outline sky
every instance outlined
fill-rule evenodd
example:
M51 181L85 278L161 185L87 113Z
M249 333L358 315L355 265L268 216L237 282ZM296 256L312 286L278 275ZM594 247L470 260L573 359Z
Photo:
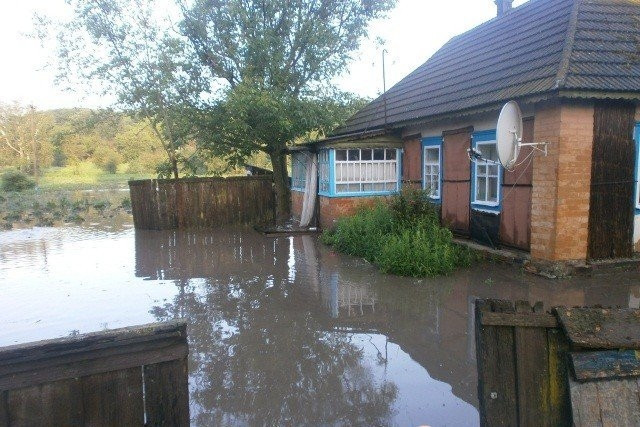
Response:
M374 98L383 90L382 66L382 48L375 40L384 39L386 78L386 85L388 89L424 62L450 38L468 30L494 17L497 11L493 0L398 0L396 8L389 14L387 19L374 21L370 25L369 36L354 55L354 61L343 74L335 79L335 84L342 89L366 97ZM65 0L26 0L14 1L0 0L0 48L3 60L0 69L0 102L18 102L25 105L34 105L40 109L83 107L108 107L109 99L88 94L63 92L55 84L51 53L42 48L39 42L26 36L33 30L32 19L34 12L56 17L65 16ZM522 4L527 0L515 0L514 7Z

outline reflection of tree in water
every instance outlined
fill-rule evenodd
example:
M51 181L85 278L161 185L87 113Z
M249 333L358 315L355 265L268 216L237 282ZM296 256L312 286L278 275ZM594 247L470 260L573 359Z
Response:
M181 289L173 301L151 311L159 321L184 316L189 323L192 416L198 425L214 425L240 423L276 425L359 424L374 425L389 424L397 389L393 383L376 384L365 364L361 348L350 341L350 335L328 331L300 291L288 281L287 261L289 248L286 240L281 240L271 248L276 253L273 271L256 275L254 270L246 274L235 269L227 277L217 273L216 279L176 281Z

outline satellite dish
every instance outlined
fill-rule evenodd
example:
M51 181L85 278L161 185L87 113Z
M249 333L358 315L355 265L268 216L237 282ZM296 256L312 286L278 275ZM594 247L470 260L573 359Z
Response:
M522 122L522 114L518 104L514 101L509 101L502 109L498 119L496 133L498 155L500 162L506 170L511 170L516 163L520 152L523 125Z
M499 159L504 168L508 170L513 170L519 157L521 147L526 146L530 146L539 151L543 152L546 157L547 153L547 142L540 142L522 143L523 123L522 114L518 104L514 101L510 101L503 106L498 119L496 132L497 150ZM543 148L538 148L538 146L543 146Z

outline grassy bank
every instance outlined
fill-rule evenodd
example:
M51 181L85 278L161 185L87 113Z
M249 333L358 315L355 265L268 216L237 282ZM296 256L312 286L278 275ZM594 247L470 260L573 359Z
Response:
M362 208L353 216L340 219L334 229L323 232L322 241L340 252L364 258L377 266L384 272L403 276L422 277L431 277L448 274L461 267L470 265L475 255L468 249L454 244L451 232L440 225L437 207L428 201L425 193L417 190L408 190L386 202L380 202L372 207Z
M38 189L27 190L22 192L0 192L0 229L23 228L37 226L57 226L67 224L81 224L87 222L102 222L116 217L131 216L131 205L128 192L117 189L106 189L98 187L93 189L77 190L60 188Z
M115 219L122 220L130 217L131 207L127 183L129 179L147 178L145 176L120 173L112 174L106 173L90 164L82 164L72 167L48 169L36 185L30 177L31 185L20 191L9 191L3 185L0 190L0 229L23 228L37 226L56 226L66 224L81 224L87 222L103 222Z

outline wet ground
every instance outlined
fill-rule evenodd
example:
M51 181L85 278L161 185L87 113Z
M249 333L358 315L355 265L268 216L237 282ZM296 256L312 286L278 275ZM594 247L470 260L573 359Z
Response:
M0 232L0 346L174 318L186 318L189 324L191 413L193 425L400 425L461 426L478 424L472 306L477 297L495 297L515 300L544 301L546 306L595 304L634 307L640 306L640 274L636 271L612 273L591 278L553 281L522 273L514 267L488 263L437 280L414 280L383 275L364 261L333 253L311 236L269 238L244 228L197 232L136 232L129 227L105 228L94 224L79 228L40 228Z

